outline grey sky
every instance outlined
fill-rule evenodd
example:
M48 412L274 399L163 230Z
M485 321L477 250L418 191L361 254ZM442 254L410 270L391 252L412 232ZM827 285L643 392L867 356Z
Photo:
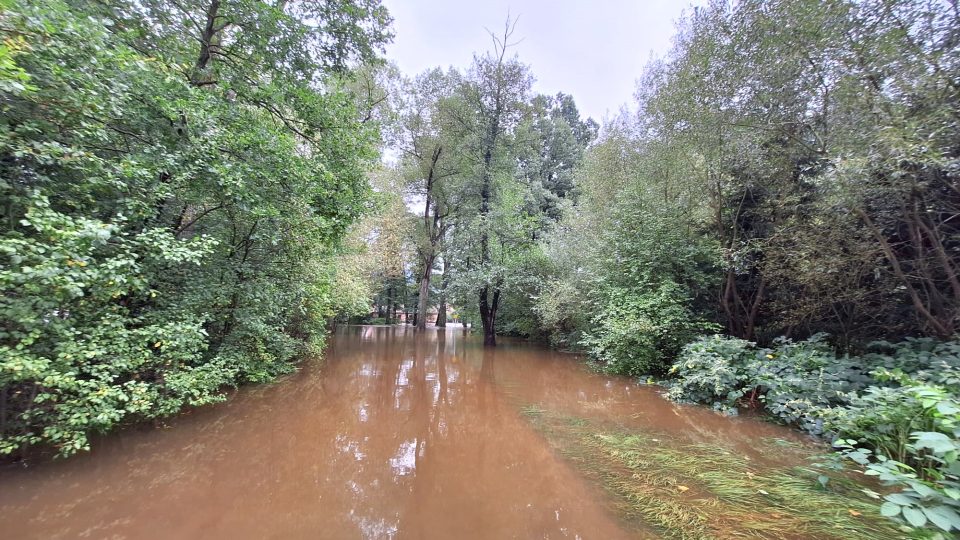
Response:
M387 50L387 56L407 74L414 74L434 66L468 67L474 51L486 51L492 42L485 28L501 32L508 12L519 19L515 36L524 40L514 49L522 61L530 65L537 80L534 87L536 91L551 94L560 91L573 95L583 115L600 120L606 115L615 113L622 105L631 103L636 81L652 54L660 56L669 50L675 22L683 11L705 2L698 0L599 0L592 1L504 0L469 1L418 0L383 0L395 19L396 38Z

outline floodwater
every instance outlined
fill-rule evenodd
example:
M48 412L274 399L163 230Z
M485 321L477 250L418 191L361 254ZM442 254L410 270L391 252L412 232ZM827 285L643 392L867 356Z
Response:
M730 419L701 408L675 405L661 398L654 388L591 372L574 357L517 341L504 340L496 349L483 349L479 336L466 336L461 329L430 329L419 333L405 327L343 327L335 334L325 359L304 364L299 372L275 384L240 389L226 402L174 417L164 427L139 426L95 440L92 452L68 459L0 469L0 537L12 539L43 538L207 538L378 538L457 539L488 538L649 538L657 535L619 520L609 495L576 471L531 425L524 411L534 408L674 434L692 442L719 442L749 451L749 441L759 437L794 437L790 431L749 419Z

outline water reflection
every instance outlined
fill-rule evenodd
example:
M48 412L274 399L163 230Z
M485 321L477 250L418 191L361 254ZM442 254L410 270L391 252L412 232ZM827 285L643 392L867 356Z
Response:
M492 351L456 329L419 332L399 327L348 327L338 331L325 362L315 362L278 384L241 390L228 402L175 418L168 429L137 428L96 441L94 453L73 459L0 472L0 528L8 538L436 538L618 538L648 536L647 532L623 530L603 492L587 483L534 432L519 410L529 405L617 424L668 432L692 440L743 442L755 437L785 434L759 422L729 420L702 410L670 404L645 387L587 372L569 357L536 347L507 341Z

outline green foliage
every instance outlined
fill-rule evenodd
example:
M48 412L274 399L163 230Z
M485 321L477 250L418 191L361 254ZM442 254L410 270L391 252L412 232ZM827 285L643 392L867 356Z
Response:
M886 496L881 512L912 527L934 526L944 531L960 530L960 465L957 461L960 448L960 405L956 375L958 343L916 339L894 344L883 342L874 343L874 350L858 357L837 357L820 336L800 342L779 339L773 348L761 348L742 339L713 336L689 343L671 371L678 379L669 389L670 398L712 404L717 408L736 413L737 407L757 405L785 422L795 424L811 432L836 438L834 444L841 456L866 468L865 473L900 491Z
M670 387L669 394L673 400L710 404L716 409L733 412L741 399L748 384L744 367L757 354L752 343L745 340L717 335L701 338L684 346L680 356L669 372L678 378Z
M622 288L610 288L605 293L605 302L594 319L594 326L586 335L583 342L590 354L607 370L613 373L635 376L664 373L684 344L712 327L709 323L696 319L687 306L686 297L681 287L674 283L666 282L654 289L638 293Z
M876 339L900 339L912 335L949 339L955 334L960 306L960 231L952 217L958 214L957 161L960 49L954 45L960 24L950 3L920 1L776 0L760 2L710 3L679 22L671 54L648 65L637 89L638 115L623 114L607 123L575 172L576 204L564 210L559 229L547 238L554 272L544 283L570 292L577 300L557 300L540 293L542 322L559 344L585 332L603 308L603 290L610 285L644 291L668 279L684 286L693 314L723 325L727 334L769 346L778 334L805 337L827 331L840 346L853 351Z
M706 403L717 409L735 413L739 406L760 406L784 422L797 425L815 434L824 433L823 412L833 407L850 403L850 393L863 388L873 380L869 373L871 360L836 356L822 334L797 342L784 338L776 339L772 348L763 348L745 340L720 336L704 337L685 346L681 355L669 372L678 378L670 387L669 396L676 400Z
M951 342L935 345L924 340L909 342L893 349L898 352L887 360L897 366L894 370L880 368L875 373L879 381L893 386L871 387L851 400L849 406L827 412L828 427L841 436L833 443L841 456L865 467L865 474L877 477L883 484L900 491L884 497L882 513L912 527L938 528L947 532L960 530L960 464L957 459L960 448L960 402L957 398L957 387L934 385L905 373L904 369L918 368L924 379L933 375L929 365L944 366L946 372L953 371L950 355L942 361L928 355L931 350L957 351L957 342Z
M700 334L718 330L711 320L709 291L716 286L717 246L677 223L690 217L686 208L665 205L661 190L649 190L638 182L645 170L654 165L630 140L620 124L614 124L586 154L580 173L578 204L567 211L559 228L548 237L545 251L550 258L549 274L542 279L535 309L552 342L565 346L577 344L612 372L634 375L663 374L683 346Z
M334 270L341 238L363 209L368 191L364 170L374 157L375 129L363 124L342 79L348 62L370 59L384 38L386 15L376 2L325 4L324 12L299 13L309 4L276 7L262 2L215 3L150 1L114 4L27 0L4 10L3 45L0 49L0 100L3 104L0 137L0 313L0 454L18 454L33 445L53 446L63 456L88 447L88 434L130 421L161 416L221 399L223 387L247 381L264 381L292 369L295 358L322 348L326 319L337 309L354 308L354 302L337 303L337 287L352 296L360 293ZM215 16L214 35L204 38L192 20ZM259 26L237 25L240 18L257 15ZM213 41L221 44L208 58L202 49Z
M200 320L162 312L142 312L140 307L158 295L150 282L151 276L183 266L196 267L214 248L215 240L201 237L179 243L168 230L153 229L134 234L124 231L122 219L110 224L82 217L73 218L52 210L46 198L34 196L22 222L26 234L9 234L0 239L0 253L10 262L0 273L0 289L7 292L0 299L4 322L0 332L0 383L5 408L24 411L5 424L0 453L10 453L27 444L52 443L65 453L88 448L87 432L107 429L128 416L149 417L175 411L184 403L199 404L210 401L225 381L206 373L200 363L208 343ZM162 389L151 383L162 373L176 382Z

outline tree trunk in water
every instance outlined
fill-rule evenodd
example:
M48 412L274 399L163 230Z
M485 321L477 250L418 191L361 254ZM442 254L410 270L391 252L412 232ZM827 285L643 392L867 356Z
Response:
M386 307L386 324L389 325L393 324L393 320L394 310L395 306L392 299L393 297L393 292L392 288L388 288L387 292Z
M484 346L496 346L496 338L495 327L497 310L500 297L500 293L499 289L495 289L491 300L489 297L489 286L485 286L481 291L480 295L479 308L484 336Z
M441 289L439 294L438 311L435 325L442 328L446 327L447 319L447 306L445 297L445 293L448 282L448 276L447 272L448 268L448 263L445 257L443 263L443 270L441 284Z
M439 328L445 328L447 320L446 307L445 299L441 296L438 306L438 311L437 316L435 322L435 326Z
M427 316L426 318L430 283L432 275L433 257L428 257L425 261L423 273L420 278L418 305L418 309L416 317L416 328L422 330L426 328Z

